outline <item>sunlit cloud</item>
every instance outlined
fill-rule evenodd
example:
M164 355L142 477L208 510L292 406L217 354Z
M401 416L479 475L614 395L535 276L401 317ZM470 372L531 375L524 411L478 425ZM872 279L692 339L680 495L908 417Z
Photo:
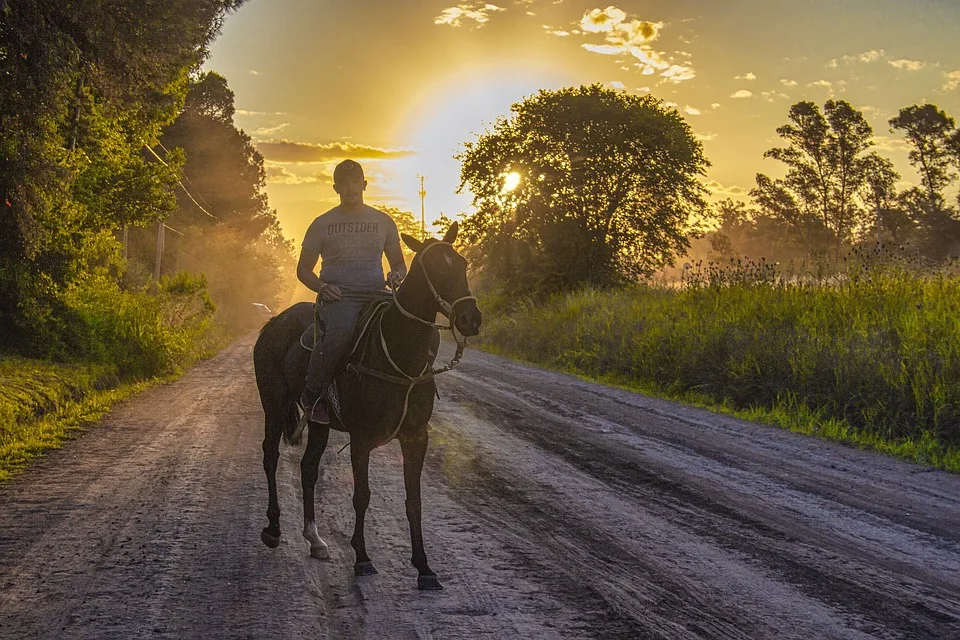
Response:
M743 99L752 97L753 93L750 91L745 89L741 89L730 95L731 98L738 99Z
M643 75L653 75L657 72L666 81L677 83L695 78L695 72L690 65L675 64L664 52L656 50L651 46L658 38L664 23L633 19L629 19L626 12L610 5L605 9L593 9L584 13L579 24L581 32L589 34L603 34L604 44L586 43L580 45L587 51L604 55L631 56L638 61L636 65Z
M721 198L746 199L749 195L749 189L744 188L736 185L724 185L715 180L710 180L705 182L705 186L715 198Z
M249 75L253 75L255 76L260 75L260 72L259 71L254 69L247 70Z
M781 84L787 87L794 87L798 86L798 82L794 80L782 79L781 78L780 83Z
M899 69L910 71L917 71L923 69L927 64L921 61L906 59L898 59L896 60L888 60L889 65Z
M717 138L717 134L713 133L694 133L694 138L702 142L715 140Z
M785 99L789 99L790 96L784 93L777 91L764 91L760 93L760 97L766 101L772 103L778 98Z
M322 162L340 158L369 159L395 159L415 155L415 151L404 149L386 149L344 142L325 144L314 144L284 140L278 142L274 141L259 142L255 145L265 159L278 163L309 163Z
M611 81L607 83L607 86L612 87L610 88L621 90L625 88L625 86L623 82L619 81Z
M947 73L944 73L944 77L948 79L942 87L943 91L952 91L956 89L960 86L960 69Z
M258 128L252 132L252 135L259 136L267 136L274 135L278 133L284 129L290 126L290 123L283 123L275 126Z
M910 145L905 139L897 137L876 135L871 138L874 148L881 151L888 152L894 151L899 152L906 152L911 149Z
M443 10L440 15L434 19L434 24L441 25L448 25L454 27L460 27L467 21L474 21L479 28L489 21L489 17L492 12L506 11L505 9L494 4L474 2L469 3L462 3L454 7L450 7Z
M235 109L235 115L240 116L278 116L287 115L287 112L272 112L256 111L241 109Z
M830 88L834 85L831 81L825 80L819 80L807 84L807 87L817 87Z
M282 164L277 164L270 162L265 163L266 182L272 184L294 185L332 183L332 178L327 178L318 174L314 174L307 176L298 175Z
M722 106L721 103L717 102L713 102L712 104L711 102L711 108L715 110L716 109L720 108Z
M701 110L687 104L684 108L684 112L690 115L700 115L702 114Z
M865 52L861 53L857 58L859 61L868 63L876 61L885 56L885 52L882 48L878 50L872 50Z
M749 72L743 75L739 75L735 76L735 80L743 80L752 81L757 79L757 77L753 72Z

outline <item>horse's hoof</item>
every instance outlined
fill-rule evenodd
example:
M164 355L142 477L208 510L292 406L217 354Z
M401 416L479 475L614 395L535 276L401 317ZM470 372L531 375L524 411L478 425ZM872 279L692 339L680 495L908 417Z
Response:
M329 548L325 545L312 545L310 550L310 554L312 558L325 560L330 558Z
M261 534L261 540L267 547L272 548L277 548L280 543L280 534L274 535L265 528Z
M356 563L354 568L355 576L361 576L374 575L378 573L377 569L375 567L372 562L368 561L366 562L360 562Z
M444 588L435 574L430 575L420 575L418 578L418 590L441 590Z

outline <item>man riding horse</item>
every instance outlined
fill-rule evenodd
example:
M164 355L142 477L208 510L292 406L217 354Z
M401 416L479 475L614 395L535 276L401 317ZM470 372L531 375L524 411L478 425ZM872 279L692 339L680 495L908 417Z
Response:
M387 281L398 287L406 272L397 226L390 216L364 203L363 193L367 185L361 165L352 160L344 160L334 170L334 188L340 199L340 204L315 219L305 234L297 267L297 276L302 283L317 294L317 314L322 338L311 353L305 386L298 404L303 414L291 439L296 442L308 422L326 425L330 420L324 397L325 386L331 381L336 367L347 348L360 314L367 303L385 293L382 257L385 253L391 269ZM318 260L322 260L319 278L315 271Z

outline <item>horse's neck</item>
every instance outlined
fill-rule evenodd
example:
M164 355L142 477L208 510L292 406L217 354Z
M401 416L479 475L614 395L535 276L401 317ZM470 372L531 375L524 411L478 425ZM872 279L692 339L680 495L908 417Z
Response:
M413 296L405 295L402 300L398 295L398 301L406 311L424 320L420 322L403 314L395 305L391 305L385 310L381 321L383 335L392 359L408 374L417 375L426 361L432 336L435 329L423 322L433 323L435 318L435 309L432 299L426 296Z

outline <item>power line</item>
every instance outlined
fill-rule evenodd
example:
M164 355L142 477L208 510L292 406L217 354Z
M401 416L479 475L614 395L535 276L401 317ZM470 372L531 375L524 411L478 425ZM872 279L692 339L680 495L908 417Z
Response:
M203 213L219 222L223 222L219 218L208 211L201 205L197 201L193 196L186 188L178 177L177 181L179 185L190 199ZM170 167L149 145L144 144L144 147L159 161L165 166Z

